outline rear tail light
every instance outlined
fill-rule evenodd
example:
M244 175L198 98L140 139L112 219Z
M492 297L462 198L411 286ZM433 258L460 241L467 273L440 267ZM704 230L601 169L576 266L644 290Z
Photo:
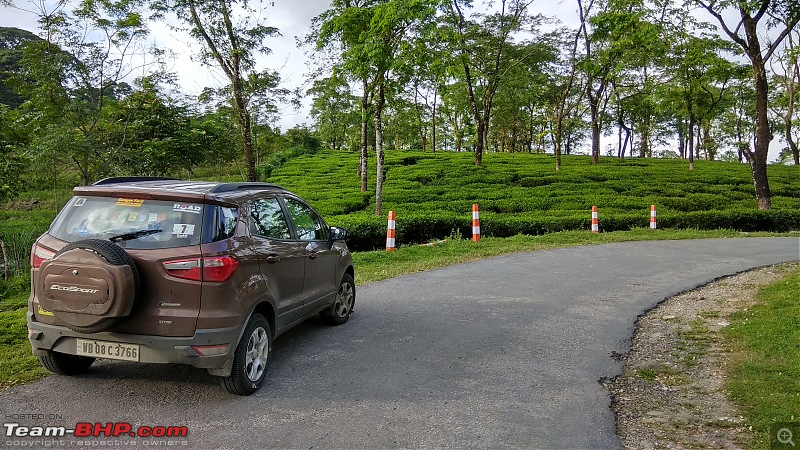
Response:
M217 345L191 346L200 356L216 356L223 355L227 354L229 348L229 344L221 344Z
M35 268L39 268L44 261L52 259L55 256L56 252L50 250L40 246L35 243L32 248L30 261L31 267Z
M222 257L201 258L185 260L176 260L164 262L162 264L167 273L172 276L178 278L196 281L217 282L224 282L228 280L238 267L238 263L234 258L227 256Z

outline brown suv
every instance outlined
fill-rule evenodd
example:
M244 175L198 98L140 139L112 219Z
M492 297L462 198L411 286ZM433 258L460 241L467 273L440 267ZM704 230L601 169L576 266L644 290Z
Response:
M74 189L74 195L53 222L49 231L38 239L32 248L32 289L27 317L31 347L45 368L57 374L72 375L85 371L98 358L155 363L182 363L205 369L220 378L224 387L233 394L249 395L264 381L272 339L316 313L333 326L347 322L355 302L354 270L351 255L344 241L347 231L330 226L302 199L278 186L261 183L215 183L152 178L114 178Z

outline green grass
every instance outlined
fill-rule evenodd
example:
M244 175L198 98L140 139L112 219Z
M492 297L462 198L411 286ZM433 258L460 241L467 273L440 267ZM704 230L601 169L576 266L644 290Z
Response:
M19 277L3 286L0 299L0 362L0 390L17 384L34 380L42 377L48 373L41 367L36 358L32 355L30 345L27 338L26 313L26 307L28 296L28 289L23 277Z
M795 273L761 290L757 296L757 305L734 315L725 335L734 350L734 361L728 372L727 388L733 401L739 406L756 435L752 448L770 448L770 427L777 422L800 422L800 271Z

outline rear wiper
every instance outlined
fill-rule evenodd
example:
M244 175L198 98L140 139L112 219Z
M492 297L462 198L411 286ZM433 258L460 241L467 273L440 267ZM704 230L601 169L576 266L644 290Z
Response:
M145 230L140 230L110 237L108 240L112 242L117 242L130 240L135 239L153 234L162 232L162 229L143 229Z

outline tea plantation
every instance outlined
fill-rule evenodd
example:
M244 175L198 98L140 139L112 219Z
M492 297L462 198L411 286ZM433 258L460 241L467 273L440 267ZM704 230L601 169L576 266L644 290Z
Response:
M531 154L488 154L482 167L474 167L474 155L467 153L430 153L390 151L386 153L383 218L374 215L375 162L372 156L369 174L370 190L362 193L357 173L358 157L356 153L326 152L293 158L271 172L270 181L295 192L308 200L331 224L346 228L350 233L348 243L353 250L368 250L382 247L385 242L386 214L390 209L397 212L397 244L420 243L455 235L468 238L471 233L471 204L480 205L482 234L487 236L506 237L521 234L535 235L566 230L589 230L591 206L599 206L601 231L618 231L649 226L650 204L657 205L659 228L728 229L744 231L782 231L800 230L800 168L775 165L768 167L773 206L771 211L756 211L752 177L747 164L698 161L694 171L689 171L687 161L672 160L603 158L598 166L593 166L589 157L579 156L565 157L562 171L555 172L552 156Z

